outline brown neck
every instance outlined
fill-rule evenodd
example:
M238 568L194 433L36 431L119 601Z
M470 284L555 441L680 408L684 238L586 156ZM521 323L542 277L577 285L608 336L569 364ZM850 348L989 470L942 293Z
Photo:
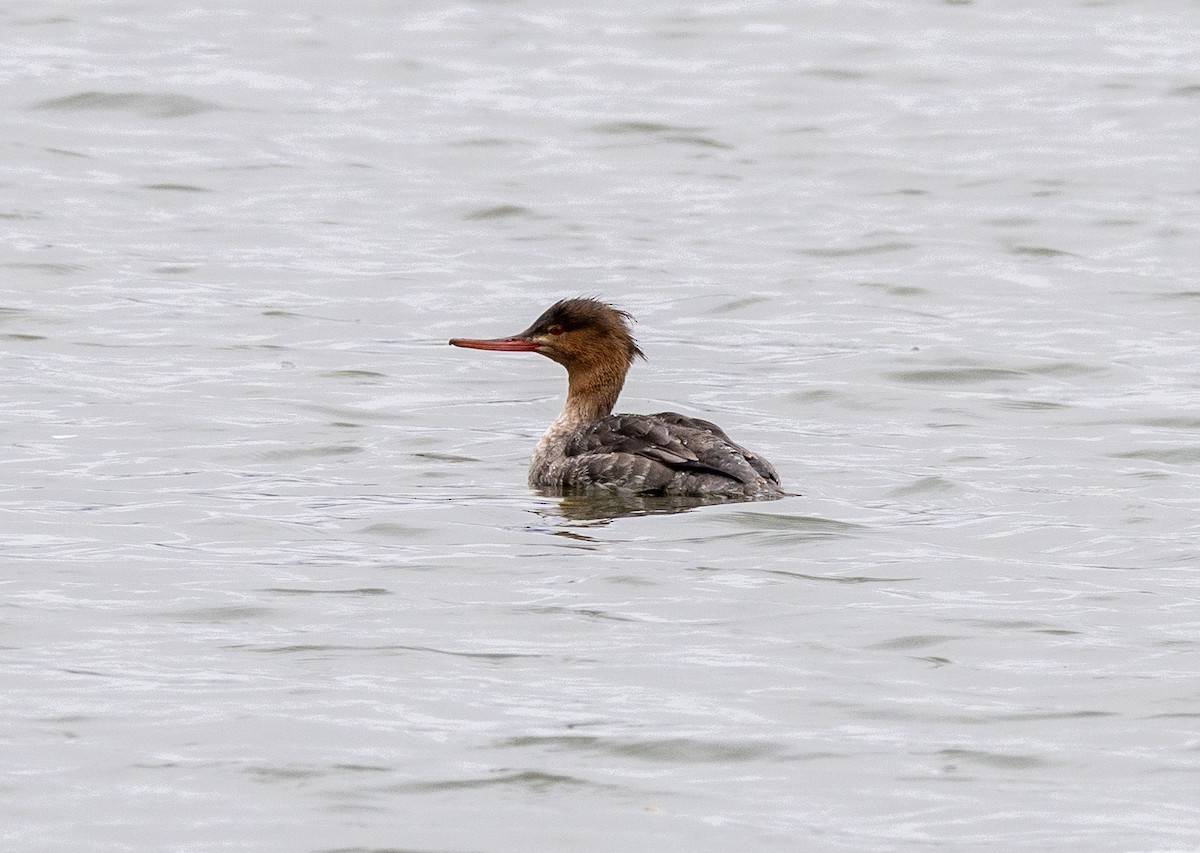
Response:
M612 364L597 364L584 367L577 366L569 371L568 393L562 416L575 424L589 423L611 414L623 386L626 370Z

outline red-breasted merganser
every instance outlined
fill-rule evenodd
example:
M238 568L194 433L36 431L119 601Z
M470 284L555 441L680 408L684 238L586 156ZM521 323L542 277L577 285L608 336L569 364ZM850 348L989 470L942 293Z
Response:
M645 358L630 332L631 315L593 298L572 298L555 303L526 330L510 337L484 340L457 338L448 341L453 346L494 351L540 353L563 365L568 370L568 391L564 408L542 438L530 461L529 486L563 494L604 488L633 493L743 500L775 499L783 495L778 475L770 463L732 441L719 427L707 421L669 412L651 415L611 414L634 358Z

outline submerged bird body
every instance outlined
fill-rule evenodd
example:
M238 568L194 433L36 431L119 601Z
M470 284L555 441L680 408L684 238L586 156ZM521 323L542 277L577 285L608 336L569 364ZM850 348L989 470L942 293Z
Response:
M768 462L733 442L719 427L707 421L668 412L651 415L611 414L633 360L643 355L629 331L629 315L599 301L579 298L560 301L543 313L526 331L512 337L488 340L452 338L451 345L484 350L538 352L564 365L568 372L568 392L565 407L541 439L530 462L529 481L531 487L563 493L605 489L642 494L752 500L783 496L778 475Z

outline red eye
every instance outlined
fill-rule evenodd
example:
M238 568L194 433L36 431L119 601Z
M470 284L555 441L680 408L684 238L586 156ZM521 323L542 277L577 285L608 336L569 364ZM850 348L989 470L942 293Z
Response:
M550 335L558 336L564 333L563 327L559 325L553 325L547 330Z

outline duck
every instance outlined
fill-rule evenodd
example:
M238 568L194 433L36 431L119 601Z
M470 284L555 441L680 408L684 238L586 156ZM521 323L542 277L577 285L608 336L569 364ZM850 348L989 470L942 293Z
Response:
M568 495L598 491L735 501L771 500L784 496L778 472L767 460L733 441L721 428L709 421L672 412L645 415L612 413L633 362L646 358L631 332L632 315L598 299L579 296L556 301L523 332L502 338L452 338L451 346L475 350L539 353L567 369L567 394L562 410L543 435L530 458L528 486L549 494Z

